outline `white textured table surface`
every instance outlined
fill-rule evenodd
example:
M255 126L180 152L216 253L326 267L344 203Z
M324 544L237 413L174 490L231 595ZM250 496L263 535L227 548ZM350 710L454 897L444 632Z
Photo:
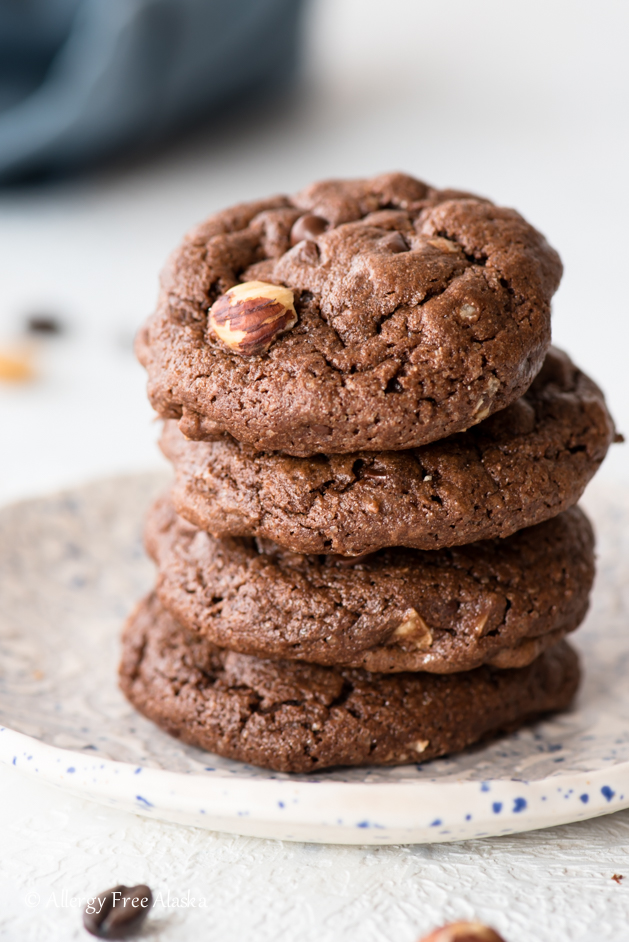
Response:
M155 822L67 796L16 774L3 774L0 825L2 833L2 875L0 894L6 939L58 942L87 937L80 927L80 911L70 900L86 897L119 882L149 884L165 900L151 911L152 939L173 941L232 940L263 942L339 942L343 940L413 942L424 931L446 919L475 916L497 927L509 942L622 942L626 940L629 903L629 811L589 822L519 836L457 844L378 848L302 845L227 836ZM198 905L182 909L174 903L189 893ZM625 879L618 885L611 877L625 873Z
M0 464L0 501L40 493L106 474L156 466L155 433L143 394L143 375L129 354L129 338L155 299L156 271L185 228L207 212L240 199L300 186L317 176L371 173L386 168L407 169L436 183L472 188L520 208L560 248L567 271L555 305L555 336L605 387L621 428L629 429L626 360L629 337L625 269L629 135L624 115L629 63L625 48L628 8L617 0L537 0L516 4L485 0L429 4L411 0L314 0L309 41L310 88L293 105L272 109L262 120L247 116L147 165L54 189L0 196L0 341L16 333L21 317L38 307L60 313L72 331L43 351L40 379L29 387L0 390L3 460ZM551 831L457 845L370 849L278 844L183 829L98 807L0 769L0 935L19 941L85 938L72 900L119 882L147 881L158 893L205 898L207 908L156 908L151 939L189 940L414 941L421 932L448 918L474 915L501 928L508 942L625 941L629 906L629 812ZM629 459L619 447L601 475L629 478ZM627 871L620 885L610 878Z

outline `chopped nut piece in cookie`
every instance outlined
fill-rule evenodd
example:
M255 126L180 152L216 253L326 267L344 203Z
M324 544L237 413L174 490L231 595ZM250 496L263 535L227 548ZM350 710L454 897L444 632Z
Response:
M430 744L430 740L418 740L412 744L412 748L417 752L421 754L425 751Z
M83 915L83 927L92 935L106 939L122 939L134 934L139 930L147 916L153 901L152 893L149 887L145 885L132 886L118 885L90 899Z
M450 240L442 237L436 237L428 240L427 241L429 245L442 251L450 253L457 253L459 250L459 246Z
M433 642L433 636L428 626L414 608L410 608L404 614L404 619L397 627L391 636L391 640L397 641L402 639L406 641L412 641L415 648L423 650L431 647Z
M492 403L495 395L500 387L500 382L494 375L489 379L485 396L478 401L474 411L474 420L473 424L477 424L486 419L492 411Z
M212 333L229 349L243 357L258 356L266 352L276 337L294 327L297 321L293 292L285 287L258 281L252 281L237 285L218 298L209 310L209 327Z
M476 323L480 316L478 309L474 304L464 303L459 309L458 313L461 320L468 323Z

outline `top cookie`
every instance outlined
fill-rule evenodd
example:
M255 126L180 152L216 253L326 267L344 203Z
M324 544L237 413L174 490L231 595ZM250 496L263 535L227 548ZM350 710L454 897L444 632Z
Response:
M136 352L149 374L149 398L162 417L177 419L186 437L205 441L225 432L255 448L298 456L412 448L466 429L517 399L528 387L541 366L550 341L550 302L563 270L558 255L518 213L465 193L436 190L404 174L388 174L368 180L317 182L295 196L244 204L217 214L188 234L164 271L158 310L139 333ZM295 310L286 307L286 291L275 305L263 288L223 297L234 285L257 281L291 289Z

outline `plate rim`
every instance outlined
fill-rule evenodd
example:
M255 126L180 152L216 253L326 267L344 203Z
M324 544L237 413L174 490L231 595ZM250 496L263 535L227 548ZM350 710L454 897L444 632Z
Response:
M0 763L83 797L157 819L237 834L316 843L362 844L431 843L457 841L519 833L598 817L629 807L629 761L587 772L573 772L536 779L496 779L441 782L377 782L307 781L286 777L258 779L240 777L225 769L185 773L143 766L55 746L5 726L0 726Z

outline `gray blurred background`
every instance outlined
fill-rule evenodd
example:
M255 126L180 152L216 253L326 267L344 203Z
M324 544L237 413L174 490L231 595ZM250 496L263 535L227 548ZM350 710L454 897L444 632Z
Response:
M629 135L626 112L629 87L629 58L626 52L629 7L621 0L512 0L450 0L446 3L395 0L309 0L299 26L299 3L274 4L275 24L267 34L266 0L251 0L248 23L225 40L227 26L213 21L194 38L200 73L159 65L160 95L134 99L130 78L109 99L97 81L113 60L96 50L78 73L71 57L58 66L51 100L67 110L62 132L33 118L46 112L40 96L23 121L21 140L0 120L0 177L6 184L0 193L0 423L4 450L0 470L0 502L115 472L149 468L161 462L154 444L157 430L144 394L144 374L130 353L133 333L155 303L158 270L185 230L212 211L237 201L300 188L315 178L405 170L437 185L473 190L518 209L559 249L567 269L554 306L554 338L604 387L621 431L629 432L627 258ZM39 61L39 80L25 70L23 85L6 86L0 108L25 101L51 68L50 35ZM600 475L629 481L629 445L615 447ZM11 48L20 50L16 32L11 43L0 44L0 68L12 72ZM139 61L133 42L113 67L114 76ZM19 145L26 131L35 135L21 175ZM81 138L81 123L98 106L111 124L93 121ZM186 110L190 86L203 91ZM79 0L65 0L69 19ZM123 122L113 106L125 101ZM108 0L119 11L134 5ZM19 1L4 0L6 10Z

